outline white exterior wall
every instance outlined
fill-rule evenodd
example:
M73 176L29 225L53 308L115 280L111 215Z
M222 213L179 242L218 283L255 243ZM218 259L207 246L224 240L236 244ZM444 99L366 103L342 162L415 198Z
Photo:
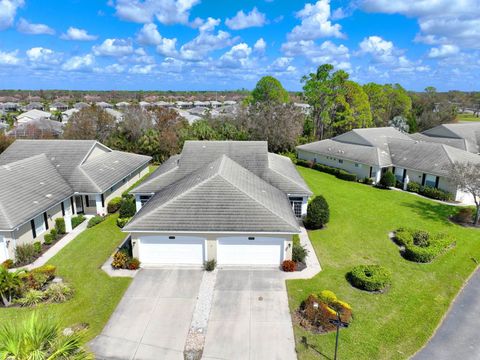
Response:
M320 154L317 154L302 150L298 150L298 158L303 160L312 161L321 164L333 167L342 169L356 175L360 180L370 176L370 165L362 164L352 161L343 159L343 163L339 163L340 158L333 156L328 156ZM374 177L374 174L371 175Z

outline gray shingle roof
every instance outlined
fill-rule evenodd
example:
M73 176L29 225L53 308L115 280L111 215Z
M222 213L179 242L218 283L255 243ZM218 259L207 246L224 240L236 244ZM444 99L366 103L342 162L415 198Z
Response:
M451 138L440 137L428 136L424 134L420 133L415 133L409 135L413 140L418 141L431 142L436 143L440 143L454 147L459 149L468 151L467 148L467 144L465 139Z
M32 157L0 166L0 204L0 230L12 230L58 203L64 200L73 194L73 190L58 172L44 154L40 154Z
M432 137L441 138L464 139L466 148L464 149L470 152L476 153L480 153L480 122L473 122L469 123L443 124L427 130L423 132L423 134Z
M220 155L216 160L189 174L161 190L149 201L125 227L124 231L190 231L243 232L275 232L298 233L298 225L286 195L282 192L224 155Z
M302 177L298 173L290 159L276 154L268 153L267 143L263 141L187 141L180 155L173 156L156 170L148 180L131 191L135 194L154 193L211 162L220 157L225 155L277 188L288 194L294 194L307 196L312 194Z
M119 181L122 173L129 174L144 164L148 163L151 158L147 156L125 153L111 150L94 140L17 140L0 155L0 165L27 158L44 153L60 174L76 192L96 193L105 191ZM85 161L96 145L107 152L90 157ZM109 171L103 170L110 166Z

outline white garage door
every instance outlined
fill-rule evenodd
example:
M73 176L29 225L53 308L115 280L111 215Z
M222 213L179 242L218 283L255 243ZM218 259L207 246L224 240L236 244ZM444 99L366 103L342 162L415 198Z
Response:
M0 236L0 263L4 262L7 258L7 251L6 246L5 239L1 234Z
M265 237L254 237L250 238L246 237L224 237L218 239L217 250L217 263L223 265L278 265L283 261L284 253L284 239Z
M139 247L139 260L145 265L179 264L203 264L204 260L205 244L205 239L197 237L175 236L177 237L161 236L145 236L140 238Z

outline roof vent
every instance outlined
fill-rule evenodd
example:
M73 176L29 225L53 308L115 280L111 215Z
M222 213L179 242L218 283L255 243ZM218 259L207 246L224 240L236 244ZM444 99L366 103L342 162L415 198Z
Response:
M52 194L51 194L44 195L48 198L51 198L52 196Z
M35 200L36 201L33 201L34 204L38 204L39 202Z
M202 145L202 148L206 148L206 145Z
M45 184L42 180L42 182L40 182L40 185L44 185Z

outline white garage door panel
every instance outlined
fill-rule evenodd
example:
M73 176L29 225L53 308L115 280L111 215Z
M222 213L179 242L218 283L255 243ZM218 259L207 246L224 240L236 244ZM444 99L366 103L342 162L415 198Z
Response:
M186 237L178 236L174 239L171 239L167 236L146 236L140 238L139 249L139 256L142 263L147 265L176 264L203 264L204 260L205 242L205 238L193 237Z
M284 255L284 239L264 237L257 237L253 240L250 240L246 237L225 237L218 239L217 254L218 264L225 265L278 265L282 262Z
M6 246L5 239L1 234L0 237L0 263L5 262L3 261L7 260L7 251Z

